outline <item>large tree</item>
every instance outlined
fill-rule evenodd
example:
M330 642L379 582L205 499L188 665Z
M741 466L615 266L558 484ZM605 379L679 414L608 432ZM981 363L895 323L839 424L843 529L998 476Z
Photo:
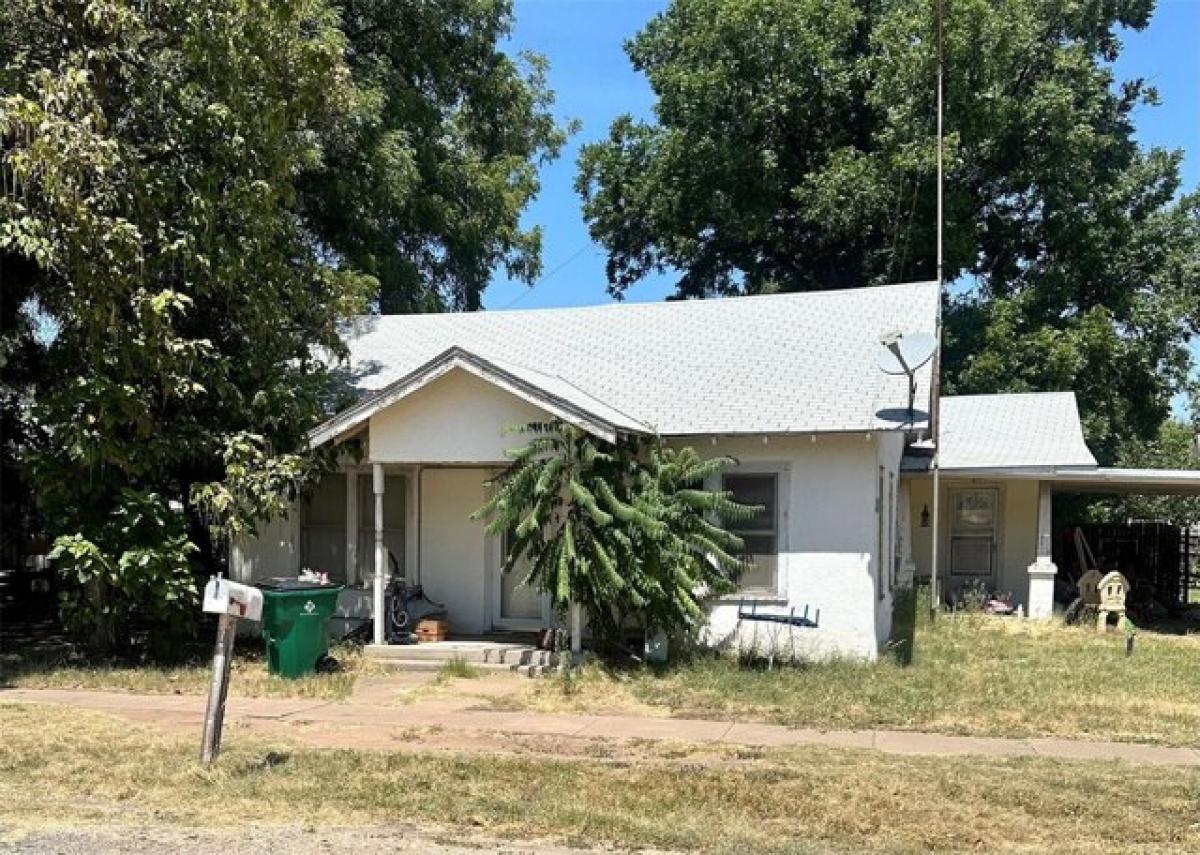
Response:
M348 45L346 59L368 115L330 143L323 166L309 173L302 183L306 211L321 240L337 255L379 280L376 306L383 313L480 308L482 293L498 265L516 279L532 284L541 270L541 230L521 227L520 214L539 189L538 166L558 154L566 134L550 114L551 94L545 84L545 60L528 52L514 58L499 47L513 27L511 0L343 0L337 3Z
M296 178L324 156L321 141L353 117L355 94L343 61L345 42L333 13L319 0L280 3L243 0L43 4L18 0L0 11L0 39L9 62L0 74L0 148L5 186L0 201L0 236L6 305L20 301L13 352L35 350L38 367L17 380L34 432L23 451L49 532L61 538L56 556L67 579L67 623L100 649L124 645L135 616L169 629L186 629L194 612L196 560L212 554L207 528L191 504L194 489L226 476L221 453L249 433L261 449L293 450L317 412L324 374L309 352L316 345L338 348L337 321L364 291L362 278L322 262L296 209Z
M0 377L7 455L18 454L40 502L68 586L67 621L100 648L124 644L134 618L185 631L194 611L196 571L218 568L223 537L274 510L311 475L317 462L295 453L329 401L330 379L314 353L339 350L338 321L370 305L472 305L482 285L478 267L504 257L531 272L537 265L536 237L515 230L516 215L533 188L532 163L560 138L546 115L546 90L495 51L509 18L503 1L334 5L326 0L60 0L13 0L0 6ZM446 56L458 38L472 56ZM347 242L361 228L369 250ZM396 279L394 270L410 261L414 271Z
M1079 390L1089 436L1102 458L1112 459L1122 438L1153 434L1191 365L1184 344L1200 319L1200 204L1195 196L1178 197L1180 153L1139 147L1134 138L1134 110L1157 99L1143 81L1114 82L1110 64L1119 52L1118 28L1148 26L1153 4L1147 0L1077 3L1064 0L944 0L947 102L946 276L950 286L945 389L960 392L1074 388ZM652 270L679 270L679 297L859 286L934 277L934 155L935 4L932 0L676 0L626 45L634 66L646 74L657 97L654 122L618 118L607 140L584 147L577 184L592 235L608 249L609 288L616 296Z

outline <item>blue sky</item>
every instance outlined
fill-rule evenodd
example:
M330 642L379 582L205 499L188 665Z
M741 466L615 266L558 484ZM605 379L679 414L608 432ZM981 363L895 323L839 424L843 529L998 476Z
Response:
M604 252L589 240L573 185L579 145L604 137L611 120L622 113L650 116L654 98L644 78L632 70L621 45L667 4L658 0L516 0L516 28L510 47L538 51L550 60L549 81L557 96L556 113L563 119L576 118L583 129L571 139L560 158L542 171L542 192L525 213L524 222L541 225L544 232L544 274L534 289L498 276L485 292L484 305L491 309L597 304L610 301L605 290ZM1185 149L1184 188L1200 187L1200 51L1195 40L1200 31L1200 0L1161 0L1148 30L1124 34L1125 50L1115 66L1119 78L1142 77L1159 88L1164 104L1141 110L1136 118L1142 143ZM630 301L661 300L673 290L671 277L644 280L626 293Z

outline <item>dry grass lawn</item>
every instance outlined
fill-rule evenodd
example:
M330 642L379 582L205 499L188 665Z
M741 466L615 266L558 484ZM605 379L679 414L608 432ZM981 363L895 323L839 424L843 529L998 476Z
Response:
M80 662L69 658L35 657L14 654L0 657L0 675L4 686L20 688L91 689L149 694L202 694L207 691L211 677L211 660L201 659L180 665L162 667L140 664ZM363 655L361 647L348 645L334 647L330 654L340 662L341 669L334 673L316 674L292 681L268 674L260 639L239 639L232 668L231 691L232 696L255 697L267 696L341 699L349 696L357 679L365 675L387 673L386 667L372 662Z
M892 651L874 665L843 661L763 671L722 657L699 657L660 669L588 667L567 677L515 682L511 690L480 699L480 705L552 712L613 713L758 721L832 729L887 728L992 736L1054 736L1200 746L1200 635L1138 634L1134 655L1126 658L1122 634L1097 634L1090 629L1011 619L945 615L918 625L911 663ZM5 685L29 688L81 688L156 693L202 694L210 679L208 661L172 668L89 665L9 656L0 658ZM334 648L343 670L292 681L267 676L258 642L241 642L232 685L233 695L347 698L359 676L388 673L386 666L370 663L356 647ZM477 669L454 661L424 693L473 695L475 681L450 679L477 675Z
M573 677L530 684L523 697L505 700L508 707L573 712L636 712L687 717L752 720L831 729L888 728L993 736L1056 736L1200 746L1200 635L1180 636L1141 632L1132 657L1125 656L1122 634L1097 634L1089 629L1001 618L945 615L918 626L913 660L905 666L897 656L885 655L877 665L839 662L764 670L742 666L727 657L703 657L661 669L585 669Z
M12 829L59 828L119 820L125 824L178 827L240 823L367 826L400 822L464 824L494 835L715 852L806 852L1047 851L1081 853L1120 851L1186 852L1200 850L1200 770L1015 759L914 758L828 749L757 752L754 760L651 757L636 763L550 757L320 751L299 749L283 740L255 741L245 731L227 736L228 747L215 770L198 767L195 741L78 710L0 705L0 824Z

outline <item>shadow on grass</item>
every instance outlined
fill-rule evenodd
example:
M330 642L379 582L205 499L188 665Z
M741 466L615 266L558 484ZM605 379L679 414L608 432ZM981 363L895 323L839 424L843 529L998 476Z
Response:
M1140 630L1166 635L1190 635L1200 632L1200 606L1192 605L1187 607L1179 607L1166 612L1149 613L1144 610L1134 608L1130 608L1130 617Z
M136 634L125 650L104 654L94 653L73 642L55 620L23 622L8 620L0 641L0 687L12 688L24 680L50 679L60 675L90 673L97 682L106 674L132 673L137 671L164 672L207 668L212 656L212 644L199 637L179 642L168 656L151 656L145 637ZM244 638L235 646L235 659L252 664L265 663L265 654L258 639Z
M924 600L919 589L904 587L896 590L893 599L892 637L890 641L889 648L895 660L903 667L911 665L914 657L917 622L917 603Z

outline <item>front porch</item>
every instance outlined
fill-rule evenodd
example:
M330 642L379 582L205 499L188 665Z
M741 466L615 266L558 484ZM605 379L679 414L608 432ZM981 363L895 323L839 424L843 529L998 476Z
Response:
M333 620L333 633L343 635L384 612L388 586L395 577L403 578L410 586L421 585L427 598L446 607L449 621L450 641L396 646L400 652L387 659L445 661L457 658L484 664L513 664L551 664L547 658L535 656L535 633L555 626L556 618L546 597L524 585L522 568L502 573L505 538L487 533L484 524L471 516L484 502L488 481L502 470L502 462L481 466L422 462L350 465L326 477L297 508L298 544L297 567L323 571L346 585ZM375 621L372 631L373 653L387 649L383 621Z
M501 572L507 539L487 533L484 523L471 517L487 500L487 483L508 465L505 450L518 443L506 429L557 415L479 376L472 365L452 361L405 387L403 397L372 400L371 414L332 426L328 436L314 439L347 446L338 471L326 475L308 495L299 500L287 519L266 524L253 543L234 544L231 571L240 580L295 574L303 568L321 571L345 586L330 628L335 636L344 634L383 614L389 581L401 577L411 586L422 585L426 598L446 606L451 637L471 640L497 633L531 633L555 627L557 619L547 597L523 584L526 575L519 567L508 573ZM572 650L580 651L582 621L577 609L571 609ZM373 648L386 648L384 622L376 619L372 631ZM485 664L510 659L509 647L488 648ZM475 656L475 649L442 647L449 659L456 653ZM540 658L522 653L530 663Z
M1055 524L1054 497L1127 493L1139 495L1200 495L1200 470L1140 470L1097 467L1060 468L1037 471L1000 467L973 471L950 469L941 474L935 498L934 478L927 471L908 477L904 483L912 524L912 566L916 578L928 580L939 603L951 601L968 585L983 585L988 591L1009 593L1022 614L1035 619L1048 619L1075 596L1076 578L1059 578L1064 555L1056 555L1055 548L1063 549L1063 539ZM1185 606L1180 588L1178 601L1161 605ZM1132 569L1115 567L1128 574Z

